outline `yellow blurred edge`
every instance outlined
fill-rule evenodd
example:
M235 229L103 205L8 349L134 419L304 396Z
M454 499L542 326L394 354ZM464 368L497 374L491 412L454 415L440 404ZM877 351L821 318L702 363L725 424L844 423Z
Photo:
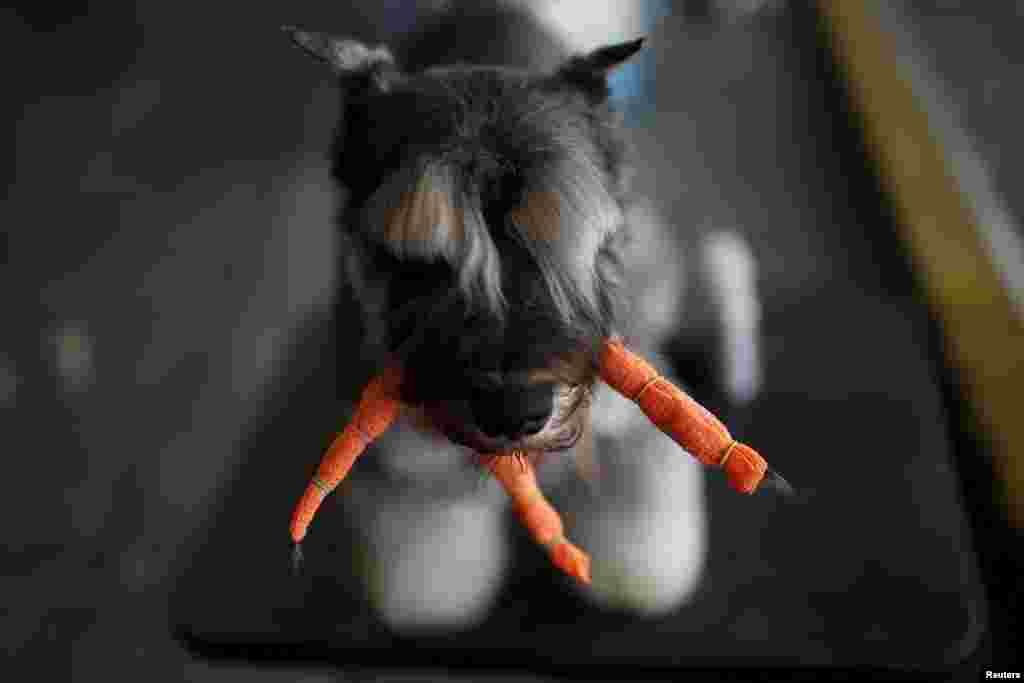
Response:
M874 0L817 0L818 13L829 36L833 60L846 78L853 104L862 118L867 144L883 184L895 202L899 236L905 241L915 266L915 275L927 291L932 311L941 319L946 355L957 364L966 395L991 448L998 480L992 494L1013 526L1024 530L1024 411L1019 393L1024 386L1024 329L1017 309L983 242L976 212L970 208L928 107L916 91L913 76L900 70L894 35L883 27Z

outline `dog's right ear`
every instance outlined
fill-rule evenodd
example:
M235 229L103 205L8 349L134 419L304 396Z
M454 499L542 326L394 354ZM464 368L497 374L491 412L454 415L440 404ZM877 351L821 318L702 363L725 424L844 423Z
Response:
M612 72L641 50L647 38L639 38L628 42L604 46L589 53L571 59L556 73L562 80L584 91L594 100L599 101L607 99L610 93L608 86L608 78Z
M387 47L381 46L371 48L359 41L332 36L324 33L305 31L292 26L282 26L282 30L289 35L295 44L320 61L325 62L340 79L345 86L354 89L371 88L381 91L386 91L398 73L392 53Z

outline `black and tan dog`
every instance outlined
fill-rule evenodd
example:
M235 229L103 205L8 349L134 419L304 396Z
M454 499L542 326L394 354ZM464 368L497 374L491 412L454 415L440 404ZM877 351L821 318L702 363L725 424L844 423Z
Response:
M640 41L607 47L570 61L553 73L532 73L508 68L456 66L406 74L387 50L297 30L294 38L332 67L346 91L345 116L334 154L333 176L349 193L342 221L348 276L356 287L371 334L386 351L401 358L407 370L406 402L419 406L450 439L483 453L515 448L532 451L565 450L582 435L587 392L596 379L597 355L604 341L618 328L622 282L621 245L626 229L624 146L608 102L607 73L642 47Z
M664 308L655 317L670 325L678 323L673 295L682 278L676 253L645 204L635 202L629 187L630 166L620 118L610 103L608 75L643 48L643 39L600 47L582 55L558 59L559 44L518 12L462 12L419 33L403 51L413 62L401 65L389 48L288 27L296 43L331 68L343 94L342 117L331 152L332 176L346 196L338 221L342 278L359 305L366 345L381 366L387 357L399 357L407 373L403 399L419 413L382 447L394 451L425 448L410 433L441 437L459 453L491 453L515 449L537 453L567 451L583 437L592 448L591 426L598 355L608 337L636 331L655 347L663 330L651 330L651 306ZM405 577L392 580L392 620L432 621L431 607L404 609L431 591ZM476 507L467 526L451 532L470 544L480 571L501 548L482 549L486 535L473 531L489 513ZM677 522L693 532L686 548L691 575L702 559L699 489L687 484L695 513ZM474 580L466 577L456 586L437 591L436 614L442 622ZM402 508L399 526L379 533L422 538L425 515ZM597 434L625 434L630 416L615 409L605 410ZM637 281L648 283L641 297L655 291L653 302L631 307ZM377 492L370 524L380 523L383 495ZM638 280L626 267L637 256L645 272ZM434 524L459 526L449 513ZM497 61L514 61L520 68L486 65ZM398 561L391 559L379 571L394 572ZM638 249L634 222L644 221ZM697 481L694 470L683 464L687 481ZM595 568L595 590L601 591L601 568ZM665 443L644 440L657 450Z

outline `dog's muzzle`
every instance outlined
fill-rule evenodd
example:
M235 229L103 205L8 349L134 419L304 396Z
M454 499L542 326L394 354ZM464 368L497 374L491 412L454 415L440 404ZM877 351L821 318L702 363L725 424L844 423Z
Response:
M470 404L475 424L484 434L490 437L514 441L532 436L543 430L550 420L554 407L555 384L551 383L489 389L474 389L470 399Z
M583 433L582 414L575 410L583 387L572 387L551 383L488 389L475 389L468 400L434 405L429 412L436 427L452 441L482 453L489 453L512 449L539 451L564 451L573 447Z

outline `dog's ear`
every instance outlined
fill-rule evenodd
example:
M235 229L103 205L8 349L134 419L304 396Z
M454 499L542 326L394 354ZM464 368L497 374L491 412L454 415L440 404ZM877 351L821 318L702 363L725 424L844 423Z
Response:
M581 89L595 99L606 99L609 94L607 79L612 72L640 50L644 45L646 39L642 37L631 41L602 47L584 55L571 58L555 75L562 80Z
M337 37L325 33L305 31L291 26L281 26L282 30L289 35L295 44L320 61L325 62L340 79L345 86L353 89L368 88L386 91L398 73L392 53L387 47L381 46L372 48L356 40Z

